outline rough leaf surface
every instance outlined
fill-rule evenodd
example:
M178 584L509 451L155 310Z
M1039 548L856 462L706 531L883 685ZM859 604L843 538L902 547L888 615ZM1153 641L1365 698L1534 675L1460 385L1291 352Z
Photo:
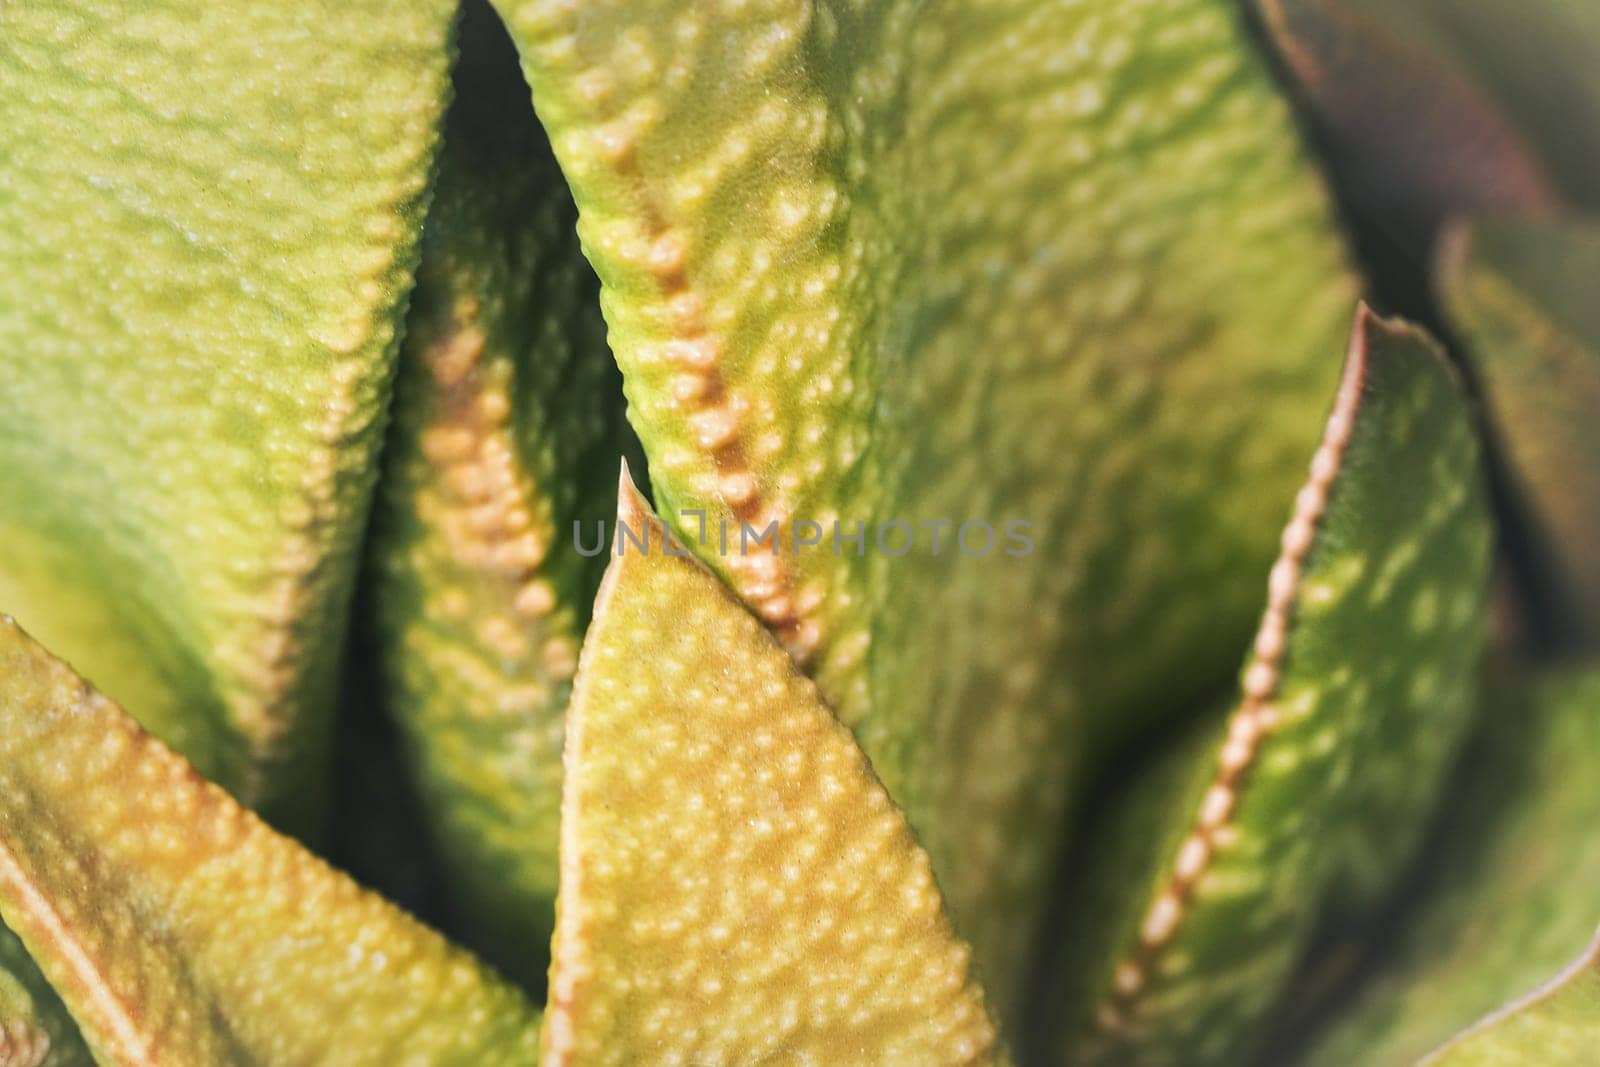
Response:
M1143 862L1117 867L1119 910L1078 936L1093 947L1080 953L1098 980L1068 1017L1090 1016L1073 1053L1088 1062L1233 1063L1247 1051L1320 922L1347 918L1382 893L1410 854L1470 718L1472 685L1483 638L1491 534L1477 444L1463 393L1442 354L1420 332L1376 319L1362 309L1333 413L1283 536L1253 654L1242 672L1242 695L1217 743L1189 749L1202 764L1151 777L1154 799L1137 784L1128 806L1148 812L1140 821L1112 821L1109 836L1146 842Z
M7 1067L88 1067L93 1061L69 1014L14 934L0 926L0 1065Z
M386 1065L395 1063L523 1065L533 1061L538 1039L538 1014L521 996L467 955L265 826L22 633L9 618L0 617L0 911L75 1018L99 1062L125 1067L165 1064L269 1064Z
M925 854L851 737L768 631L681 546L663 541L663 529L625 479L617 519L650 543L643 552L621 536L588 633L568 721L558 909L545 1064L743 1063L747 1062L973 1064L997 1061L996 1033L969 965L970 949L952 933Z
M562 722L584 627L603 568L605 536L595 528L614 513L614 468L628 441L619 376L605 344L594 275L578 251L574 207L531 110L514 53L492 13L471 7L463 27L457 86L403 350L373 552L374 587L391 708L400 722L464 912L495 959L528 978L544 972L557 878ZM574 549L574 522L596 554L587 558Z
M276 818L306 823L320 800L327 722L358 541L373 480L377 419L387 401L396 317L407 291L445 85L451 3L306 0L241 5L192 0L44 0L0 6L0 423L0 609L11 613L209 776Z
M1488 410L1517 484L1553 563L1545 577L1554 607L1592 635L1600 634L1600 418L1600 302L1595 301L1595 284L1600 275L1600 221L1571 218L1549 223L1483 223L1456 229L1446 243L1441 273L1445 303L1483 380Z
M1600 789L1592 770L1600 754L1600 674L1592 670L1559 672L1500 688L1480 731L1455 777L1422 881L1393 936L1386 937L1376 973L1368 977L1327 1034L1318 1038L1306 1061L1322 1065L1412 1063L1476 1021L1534 991L1585 952L1600 922L1595 886L1600 883ZM1529 1043L1522 1058L1506 1058L1506 1064L1567 1062L1557 1055L1571 1044L1543 1046ZM1580 1049L1593 1054L1600 1013L1586 1007L1588 1033ZM1488 1038L1465 1044L1489 1048Z
M575 191L584 246L603 282L602 300L660 505L686 542L725 578L817 680L917 830L1001 1003L1009 1002L1076 770L1187 678L1197 690L1225 676L1250 627L1248 576L1270 563L1278 500L1291 493L1337 365L1331 359L1353 296L1320 187L1234 5L1224 0L882 5L501 0L556 154ZM742 523L759 536L775 521L780 551L738 540ZM1029 543L1008 537L1010 523L1027 523Z

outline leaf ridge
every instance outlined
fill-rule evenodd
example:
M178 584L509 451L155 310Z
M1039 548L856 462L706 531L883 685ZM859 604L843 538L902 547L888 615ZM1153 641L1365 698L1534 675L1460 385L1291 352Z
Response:
M1311 461L1309 478L1295 498L1294 512L1282 535L1280 556L1270 571L1267 603L1253 646L1252 660L1244 674L1244 696L1229 722L1227 740L1220 750L1216 775L1201 801L1194 823L1180 845L1168 885L1155 897L1141 925L1138 944L1113 972L1113 1000L1097 1011L1096 1024L1113 1028L1140 989L1157 956L1174 936L1184 918L1187 899L1210 865L1215 840L1227 835L1236 794L1262 746L1281 720L1275 705L1291 612L1298 594L1302 569L1350 441L1368 367L1367 331L1375 316L1363 302L1350 340L1343 372L1322 440Z
M48 941L89 999L78 1007L93 1013L104 1025L114 1043L109 1049L125 1067L156 1067L158 1060L151 1054L155 1038L139 1025L138 1016L105 980L101 967L93 959L90 952L72 935L71 927L29 877L6 840L0 837L0 895L15 902L15 909L8 918L12 926L18 925L18 914L25 915L31 941ZM8 1029L0 1034L0 1053L9 1053L12 1039ZM44 1051L34 1062L41 1062L48 1051L47 1036ZM11 1059L0 1055L0 1063L11 1065ZM29 1046L18 1040L17 1047L25 1052ZM30 1062L25 1054L20 1063Z

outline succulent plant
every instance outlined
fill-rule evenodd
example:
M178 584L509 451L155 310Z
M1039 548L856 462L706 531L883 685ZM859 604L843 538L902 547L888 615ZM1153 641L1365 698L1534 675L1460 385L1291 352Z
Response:
M1600 1031L1600 836L1600 665L1600 168L1600 11L1575 0L1081 0L855 4L785 0L407 0L15 0L0 7L0 973L0 1064L1047 1063L1589 1063Z

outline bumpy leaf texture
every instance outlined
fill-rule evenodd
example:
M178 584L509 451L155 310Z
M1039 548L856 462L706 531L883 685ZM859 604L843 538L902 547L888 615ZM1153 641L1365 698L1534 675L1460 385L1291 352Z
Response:
M1476 661L1482 649L1491 535L1478 447L1464 394L1440 350L1413 328L1378 320L1363 309L1353 334L1342 384L1269 577L1267 606L1241 680L1241 695L1225 726L1181 747L1168 768L1138 783L1102 831L1106 853L1092 897L1107 906L1077 933L1074 966L1083 977L1066 1015L1081 1022L1072 1055L1088 1063L1233 1063L1248 1052L1320 924L1350 919L1384 892L1417 843L1439 785L1471 718Z
M7 1067L40 1067L43 1063L55 1067L74 1067L91 1064L92 1058L68 1012L15 935L7 929L0 928L0 1065Z
M1555 611L1591 638L1600 635L1600 370L1600 303L1595 300L1596 279L1600 279L1600 221L1567 217L1550 223L1489 222L1454 229L1445 243L1440 272L1444 301L1483 382L1489 413L1510 464L1512 478L1534 521L1534 533L1552 564L1542 576L1544 597Z
M568 718L559 897L545 1063L848 1063L975 1064L999 1061L996 1032L970 968L971 950L952 933L926 856L856 745L770 632L681 546L649 510L623 473L615 557L598 598Z
M10 618L0 618L0 912L72 1013L99 1062L125 1067L165 1064L527 1064L536 1052L539 1016L522 996L438 936L265 826L22 633Z
M1600 842L1592 830L1600 819L1600 789L1592 770L1600 751L1600 673L1566 670L1500 687L1483 727L1458 771L1416 897L1385 941L1375 974L1368 976L1327 1034L1316 1040L1307 1062L1327 1065L1412 1063L1475 1022L1539 989L1580 955L1592 965L1592 953L1586 952L1600 918L1594 887L1600 880ZM1593 1007L1585 1007L1571 1032L1583 1038L1580 1045L1558 1038L1554 1027L1532 1034L1521 1053L1504 1044L1502 1064L1583 1063L1584 1058L1560 1058L1575 1048L1591 1058L1600 1032ZM1462 1064L1469 1048L1488 1048L1488 1034L1459 1045Z
M578 251L574 207L530 108L514 54L493 13L469 7L463 26L457 84L402 356L373 551L375 593L391 709L400 722L464 912L497 960L519 972L541 973L549 944L556 886L562 723L584 626L605 564L605 537L596 528L613 514L612 474L631 437L623 419L620 377L606 347L594 275ZM574 549L574 522L596 551L587 557Z
M308 1L233 6L195 0L43 2L0 8L0 382L0 604L214 779L275 817L308 824L321 797L328 719L358 538L373 482L377 422L387 401L396 317L407 292L443 96L452 4Z
M1070 5L735 4L500 2L579 211L581 237L603 283L602 302L661 508L682 536L777 633L855 734L929 851L962 933L972 940L999 1003L1010 1004L1065 807L1085 760L1148 723L1147 711L1220 679L1247 638L1253 603L1241 577L1270 563L1277 502L1291 493L1337 367L1331 359L1354 296L1320 186L1233 5L1222 0L1127 0Z

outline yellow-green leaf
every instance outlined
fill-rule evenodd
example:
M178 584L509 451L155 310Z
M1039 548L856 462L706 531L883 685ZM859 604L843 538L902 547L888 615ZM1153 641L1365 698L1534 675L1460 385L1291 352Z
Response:
M461 909L487 953L520 976L543 975L556 890L562 722L582 635L605 562L602 524L613 513L616 460L627 446L620 377L606 347L595 278L577 247L575 208L529 105L514 53L492 12L470 8L464 20L457 85L404 344L373 548L374 592L391 710L402 726ZM574 522L596 552L586 557L574 549Z
M309 825L322 798L330 710L359 535L367 516L379 419L387 401L397 315L408 291L446 79L450 1L301 0L240 4L192 0L32 0L0 6L0 425L0 610L11 613L207 774L274 818Z
M1241 697L1223 729L1180 752L1186 763L1138 784L1103 831L1109 849L1136 850L1138 861L1115 866L1111 911L1080 917L1076 965L1087 968L1068 1016L1085 1020L1073 1053L1086 1062L1190 1065L1235 1062L1252 1048L1320 923L1349 921L1372 905L1410 857L1471 717L1474 673L1484 640L1491 531L1479 451L1466 399L1442 352L1418 330L1376 319L1363 308L1353 334L1343 382L1282 540L1254 650L1241 675Z
M1246 577L1270 564L1279 501L1291 493L1337 367L1333 359L1353 295L1321 186L1305 160L1288 113L1231 0L1099 0L1075 4L691 4L665 0L498 0L580 210L580 235L603 283L602 300L660 505L684 538L777 633L855 734L931 854L960 929L973 942L1000 1003L1011 1003L1067 803L1082 766L1162 710L1224 678L1247 641L1253 604ZM781 550L738 544L743 522L759 537L775 522Z
M124 1067L164 1064L324 1064L351 1067L397 1063L523 1066L532 1060L538 1041L538 1015L520 994L396 908L355 885L244 810L28 637L8 618L0 618L0 913L72 1013L99 1062Z
M1544 987L1485 1020L1422 1062L1425 1067L1583 1067L1594 1062L1600 1034L1600 941L1596 942L1564 972Z
M88 1067L93 1061L68 1013L13 933L0 926L0 1065L7 1067Z
M560 879L545 1064L746 1063L977 1064L998 1060L996 1031L969 968L970 951L949 928L927 858L852 739L768 631L677 543L671 543L624 476L617 522L650 544L640 551L619 527L616 552L596 605L568 717Z
M1600 924L1600 835L1600 785L1592 771L1600 755L1600 672L1590 669L1553 671L1497 687L1484 723L1455 776L1421 875L1389 930L1371 948L1372 966L1325 1034L1317 1036L1305 1061L1321 1065L1412 1063L1477 1020L1536 992L1586 950ZM1562 1063L1560 1048L1531 1041L1523 1058L1500 1062L1536 1064ZM1590 1006L1580 1028L1589 1034L1580 1049L1591 1055L1600 1036L1600 1011ZM1524 1026L1519 1022L1496 1037L1464 1042L1484 1050ZM1585 976L1575 986L1594 984Z
M1572 217L1546 223L1516 222L1483 223L1455 228L1445 243L1440 282L1451 321L1460 330L1483 383L1488 411L1509 463L1512 480L1533 519L1532 535L1545 567L1532 575L1548 609L1562 622L1593 637L1600 633L1600 418L1600 302L1595 301L1595 280L1600 277L1600 220Z

